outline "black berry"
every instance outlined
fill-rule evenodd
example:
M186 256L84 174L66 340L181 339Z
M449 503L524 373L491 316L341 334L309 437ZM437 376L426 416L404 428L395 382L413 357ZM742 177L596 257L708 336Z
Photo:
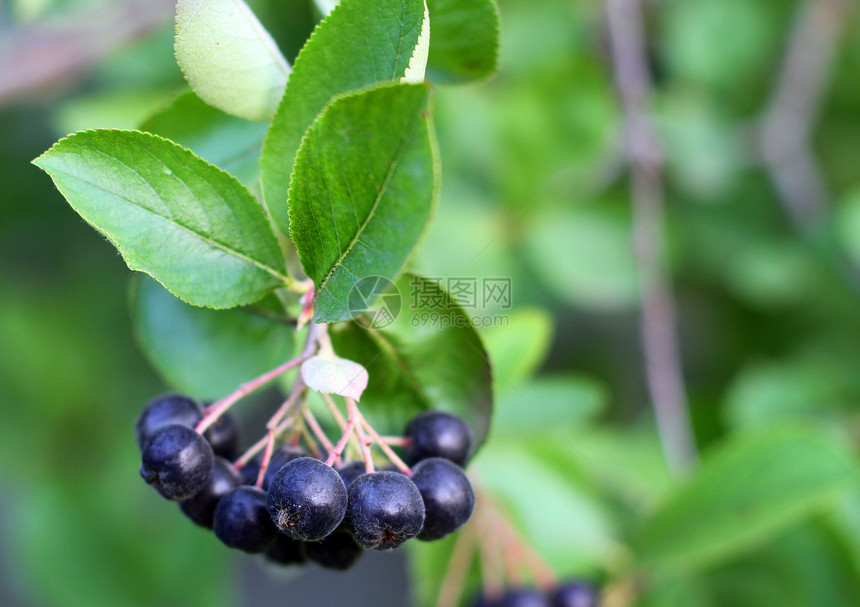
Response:
M265 492L255 487L245 486L238 486L226 493L219 502L214 513L214 533L225 545L250 553L258 553L266 551L272 544L276 536L277 532L267 512Z
M424 505L420 493L414 483L406 475L385 471L365 474L354 481L349 488L349 503L347 513L347 521L354 538L364 548L380 550L387 550L395 548L419 533L424 522Z
M193 399L179 394L168 394L156 398L149 402L138 417L135 428L138 447L143 451L146 441L154 435L157 430L169 424L178 424L193 428L202 418L202 413L199 403Z
M599 603L597 592L594 587L589 584L581 582L570 582L560 586L551 594L550 607L598 607Z
M534 589L526 588L514 588L505 593L496 604L497 607L549 607L548 601L541 593Z
M317 542L309 542L305 544L305 550L308 558L326 568L337 570L345 570L351 567L362 555L363 549L358 545L349 532L341 526L328 536Z
M216 456L219 456L229 460L233 460L238 456L239 444L239 431L238 426L234 417L228 413L224 413L204 432L204 436L209 442Z
M423 540L434 540L442 538L456 530L468 521L474 508L475 499L471 484L462 469L450 461L442 458L430 458L420 461L413 469L412 482L416 485L424 502L425 512L424 525L417 538Z
M278 532L274 541L265 554L266 558L271 561L283 565L303 564L306 560L305 543L288 537Z
M452 461L461 466L465 465L471 450L472 442L472 434L470 429L464 421L455 415L438 411L425 411L414 418L407 426L404 434L408 441L405 451L407 461L411 465L429 457L441 457Z
M348 463L337 469L337 471L340 475L346 487L349 488L353 481L366 473L366 467L364 462L360 461L355 461Z
M343 520L347 507L347 492L343 481L335 470L321 461L310 457L301 457L290 462L282 467L272 479L268 494L268 508L272 519L281 532L294 539L305 541L315 541L329 535Z
M163 496L169 499L179 501L190 498L205 487L212 475L214 463L214 456L210 445L202 436L189 427L177 424L171 424L161 428L146 442L142 457L141 476Z
M195 524L212 529L214 513L218 503L222 496L241 483L240 477L233 469L229 461L217 456L214 461L214 466L211 478L205 487L192 497L180 503L180 508Z
M269 465L264 478L263 488L268 489L272 480L279 470L288 463L296 459L304 457L308 457L311 455L304 449L297 446L281 445L274 450L271 456Z

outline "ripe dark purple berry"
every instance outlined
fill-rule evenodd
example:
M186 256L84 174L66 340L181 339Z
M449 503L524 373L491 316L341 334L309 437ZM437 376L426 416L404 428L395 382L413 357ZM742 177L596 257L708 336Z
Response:
M304 457L310 457L310 453L301 447L286 445L282 445L273 450L267 470L264 478L263 489L267 490L270 485L272 480L279 470L288 463L296 459Z
M305 542L305 550L307 558L326 568L343 571L351 567L363 555L363 549L356 542L348 531L341 526L329 535L318 542Z
M179 501L190 498L205 487L213 473L214 457L211 447L202 436L186 425L172 424L160 428L147 442L144 448L142 457L141 476L163 496L172 500Z
M241 479L228 461L220 457L215 457L213 472L210 480L204 488L190 498L180 503L180 508L195 524L212 529L215 509L222 496L241 483Z
M589 584L582 582L569 582L561 585L551 594L550 607L598 607L599 601L597 593L594 587Z
M272 519L279 530L288 536L301 541L313 541L322 539L334 531L343 519L347 508L347 491L342 479L335 470L321 461L310 457L301 457L290 462L282 467L272 479L268 492L268 509Z
M197 401L189 397L178 394L167 394L158 397L149 402L138 417L135 427L136 438L139 449L143 450L147 440L152 437L157 430L169 424L179 424L192 428L196 426L202 418L201 407Z
M405 438L409 440L405 450L407 462L411 465L429 457L442 457L462 466L467 462L472 445L472 433L468 425L461 419L454 415L439 411L425 411L414 418L407 426L405 432Z
M379 550L389 550L397 547L418 534L424 522L424 505L420 493L414 483L406 475L385 471L365 474L354 481L349 488L349 503L347 513L347 520L350 531L359 545L365 548Z
M529 588L514 588L507 591L496 604L499 607L550 607L547 599L537 590Z
M425 508L425 518L423 527L417 539L428 541L443 538L460 527L468 521L474 508L475 498L471 485L463 470L451 461L441 458L429 458L419 462L413 469L412 480L421 494Z
M305 549L305 543L288 537L278 532L274 541L264 555L267 559L280 565L288 565L303 564L307 559Z
M360 461L354 461L344 465L337 469L337 470L345 484L347 490L354 480L366 473L366 467L364 462Z
M229 460L233 460L238 456L239 444L239 431L238 426L234 417L228 413L224 413L204 432L204 436L209 442L216 456L219 456Z
M213 526L215 534L225 545L250 553L264 552L272 545L277 533L266 508L266 493L255 487L241 485L231 490L220 499L214 514Z

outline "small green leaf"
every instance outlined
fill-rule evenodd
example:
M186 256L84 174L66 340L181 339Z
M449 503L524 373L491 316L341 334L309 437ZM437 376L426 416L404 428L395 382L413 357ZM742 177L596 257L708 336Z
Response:
M274 41L243 0L178 0L176 7L176 25L175 54L180 67L192 88L204 101L228 113L251 120L265 121L271 118L283 93L291 69Z
M677 569L696 568L738 553L773 534L829 501L858 480L857 464L849 453L830 436L808 428L788 427L777 429L770 427L760 432L740 436L731 440L705 461L700 471L687 483L679 488L646 522L635 542L641 562Z
M331 337L335 350L339 355L359 363L367 369L370 379L361 401L362 410L377 430L384 434L401 434L410 419L425 409L445 410L460 416L472 427L476 438L476 449L484 440L488 431L492 405L491 371L487 355L479 336L463 309L438 284L413 274L406 274L399 279L393 289L383 296L383 301L389 301L388 295L397 295L401 303L401 309L391 324L379 330L365 328L356 322L332 326ZM432 302L425 300L431 292L436 299ZM394 314L397 305L390 305Z
M213 310L189 306L176 298L148 277L141 277L133 283L132 305L137 337L142 349L158 372L176 389L204 400L215 400L234 390L244 382L269 370L293 356L295 328L274 319L263 310L248 308L225 310Z
M532 376L543 362L550 347L554 329L552 317L545 311L539 308L523 308L509 311L507 315L508 320L507 325L489 328L483 332L484 341L493 360L495 375L494 391L498 395L513 389Z
M358 281L366 277L379 276L392 279L399 273L429 220L435 192L434 148L427 107L429 95L427 85L394 84L346 96L335 100L309 130L297 157L291 188L291 235L305 272L316 284L314 319L317 323L347 320L353 317L348 301L350 292Z
M140 130L159 135L192 150L196 155L230 173L247 185L255 183L259 176L259 156L265 134L266 125L231 116L205 103L195 94L189 91L179 96L166 108L151 116L140 126Z
M297 58L286 90L272 122L264 144L261 159L261 181L265 202L277 226L286 234L289 229L287 197L295 158L303 136L317 116L334 96L378 83L396 81L404 76L420 36L424 14L424 0L344 0L318 27Z
M427 0L431 25L431 42L427 69L430 79L439 82L466 82L489 77L496 69L499 44L499 21L498 8L495 0Z
M350 360L329 355L322 354L312 357L305 361L301 367L302 378L308 387L317 392L329 394L334 394L359 400L368 383L368 372L363 366Z
M233 177L206 162L180 146L156 136L135 131L98 130L76 133L62 140L33 162L48 173L73 208L117 247L130 268L150 274L177 296L191 304L216 308L234 307L255 301L271 290L288 282L282 253L264 213L248 190Z

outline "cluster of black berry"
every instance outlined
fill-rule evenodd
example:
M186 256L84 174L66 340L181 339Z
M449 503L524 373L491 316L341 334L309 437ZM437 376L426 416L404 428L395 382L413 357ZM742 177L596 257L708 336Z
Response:
M474 607L599 607L599 598L596 589L588 583L574 581L561 584L549 593L543 593L535 589L522 587L509 589L502 595L498 597L492 597L484 595L478 597L473 603Z
M286 565L310 560L334 569L346 569L356 561L364 549L390 550L415 537L426 541L440 539L462 526L471 516L475 499L471 484L462 469L472 448L471 431L459 417L431 410L418 415L408 424L403 441L406 462L412 467L408 474L395 469L369 471L366 462L346 462L336 469L297 445L281 445L272 452L260 487L256 484L263 461L259 456L242 466L229 463L235 457L238 438L234 421L225 414L201 435L195 429L203 418L203 410L195 400L179 395L167 395L150 402L141 414L135 427L142 454L141 476L163 496L179 503L182 511L197 524L211 529L225 545L251 553L265 553L272 560Z

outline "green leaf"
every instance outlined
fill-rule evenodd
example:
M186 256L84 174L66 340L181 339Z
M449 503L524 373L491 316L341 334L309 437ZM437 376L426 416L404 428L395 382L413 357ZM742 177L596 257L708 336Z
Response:
M477 448L484 440L488 431L492 405L491 371L486 352L477 333L463 309L434 282L413 274L406 274L381 298L385 302L390 301L389 295L401 301L388 305L395 317L391 324L378 330L363 327L358 322L332 326L331 336L335 351L341 356L360 363L368 370L369 382L361 401L362 411L378 431L384 434L401 434L410 419L425 409L445 410L460 416L470 425L475 434ZM436 302L428 301L431 293Z
M507 312L507 324L489 328L483 332L484 341L493 361L495 382L494 388L495 394L501 394L516 387L533 375L544 361L550 347L553 334L553 319L547 312L539 308L523 308Z
M179 96L166 108L152 115L140 126L140 130L162 136L191 150L198 156L235 176L246 185L252 185L259 177L259 157L266 126L229 115L205 103L195 94L189 91Z
M134 282L132 294L132 307L138 341L150 361L167 382L178 390L204 400L215 400L234 390L244 382L269 370L293 356L295 328L273 318L263 310L248 308L225 310L213 310L189 306L174 297L154 281L145 276Z
M340 98L331 104L309 130L297 157L290 193L291 236L306 274L316 285L314 320L319 323L347 320L354 316L348 301L350 292L359 280L373 275L392 279L399 273L428 222L435 195L436 177L433 136L428 116L429 90L426 85L388 85Z
M265 202L277 226L286 234L289 229L287 197L295 158L303 136L317 116L334 96L378 83L396 81L403 77L420 36L424 13L424 0L344 0L318 27L296 59L294 70L265 140L261 158L261 181Z
M488 77L496 70L499 45L499 21L498 8L495 0L427 0L431 23L431 40L428 64L428 74L431 80L442 82L467 82Z
M291 69L274 41L243 0L178 0L176 7L175 53L179 65L192 88L204 101L228 113L251 120L264 121L271 118L283 93Z
M670 569L690 569L710 564L749 548L829 501L857 480L858 467L851 455L830 436L807 428L787 427L776 430L772 428L734 438L709 457L695 477L677 490L646 522L635 541L641 561Z
M255 301L271 290L288 282L282 253L262 210L248 190L232 177L176 144L156 136L135 131L98 130L76 133L62 140L33 162L48 173L73 208L117 247L130 268L150 274L177 296L191 304L216 308L234 307Z

